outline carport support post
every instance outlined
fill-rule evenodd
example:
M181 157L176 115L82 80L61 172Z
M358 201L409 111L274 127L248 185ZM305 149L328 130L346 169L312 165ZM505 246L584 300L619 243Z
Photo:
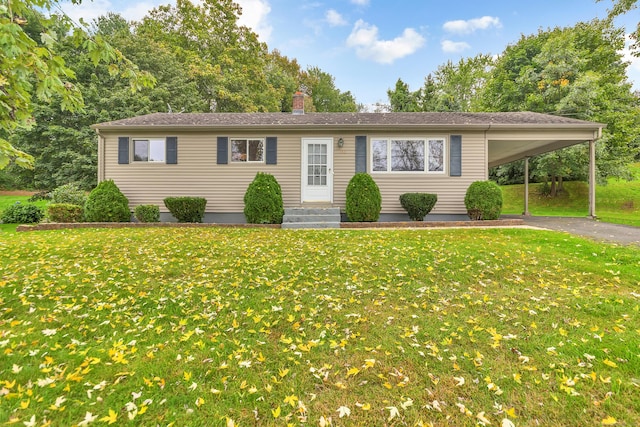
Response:
M524 172L524 209L523 216L530 216L529 207L529 157L525 157Z
M593 139L589 141L589 154L590 158L589 165L589 217L595 220L596 216L596 155L595 142L597 142Z

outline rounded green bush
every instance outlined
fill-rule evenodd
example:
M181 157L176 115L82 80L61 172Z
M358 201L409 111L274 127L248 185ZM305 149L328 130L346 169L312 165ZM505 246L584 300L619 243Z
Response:
M18 201L4 210L0 219L3 223L10 224L31 224L40 222L44 216L42 209L35 205L29 204L23 204Z
M471 184L467 190L464 201L470 219L475 220L494 220L499 218L501 213L503 202L501 189L497 184L491 181L476 181Z
M421 193L403 193L399 198L402 206L407 212L411 220L416 221L423 221L425 216L433 209L437 201L437 194Z
M258 172L253 180L249 185L244 196L244 213L247 223L262 224L281 224L283 219L284 212L281 188L275 177L270 174Z
M78 185L74 183L69 183L58 187L50 193L51 197L52 203L60 204L62 203L67 204L71 204L80 206L84 206L86 202L87 198L86 192L84 190L80 189Z
M381 194L379 188L371 176L366 173L356 173L351 179L346 190L346 213L349 220L353 222L374 222L378 221L381 209Z
M164 199L164 204L173 216L181 223L202 223L203 221L207 201L205 198L197 197L168 197Z
M49 221L59 223L73 223L82 222L84 213L84 207L69 203L52 203L47 206L47 216Z
M137 205L134 210L134 217L140 222L145 223L160 222L160 213L158 205Z
M85 205L85 220L89 222L130 222L131 214L128 205L128 200L112 180L106 180L99 183L97 187L90 192Z

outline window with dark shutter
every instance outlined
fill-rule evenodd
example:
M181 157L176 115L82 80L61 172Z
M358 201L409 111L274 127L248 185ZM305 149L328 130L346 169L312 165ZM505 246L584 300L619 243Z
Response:
M177 145L178 137L166 137L166 164L178 164L177 149Z
M355 172L367 172L367 136L355 136Z
M129 164L129 137L118 137L118 164Z
M462 176L461 163L461 159L462 155L461 151L462 135L451 135L449 144L450 166L449 170L450 172L450 176Z
M277 137L267 137L266 140L266 159L265 157L266 164L277 164Z
M217 137L217 164L228 164L228 137Z

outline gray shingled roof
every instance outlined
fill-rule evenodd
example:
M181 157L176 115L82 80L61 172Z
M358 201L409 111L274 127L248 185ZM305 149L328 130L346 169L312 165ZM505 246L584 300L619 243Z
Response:
M432 127L442 127L446 126L467 127L489 126L502 127L584 127L598 128L602 124L569 118L530 112L498 112L488 113L436 112L426 112L424 113L310 113L299 115L288 113L156 113L97 124L91 127L98 129L157 127L167 128L182 127L218 128L223 127L274 127L278 126L289 127L383 127L387 126Z

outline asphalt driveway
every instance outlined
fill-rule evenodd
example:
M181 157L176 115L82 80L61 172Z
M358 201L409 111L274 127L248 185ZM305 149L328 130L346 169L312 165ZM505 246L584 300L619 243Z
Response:
M638 227L601 222L584 217L558 217L536 216L505 215L501 218L510 219L520 218L524 220L525 225L537 227L552 230L562 231L588 238L626 245L636 245L640 246L640 227Z

